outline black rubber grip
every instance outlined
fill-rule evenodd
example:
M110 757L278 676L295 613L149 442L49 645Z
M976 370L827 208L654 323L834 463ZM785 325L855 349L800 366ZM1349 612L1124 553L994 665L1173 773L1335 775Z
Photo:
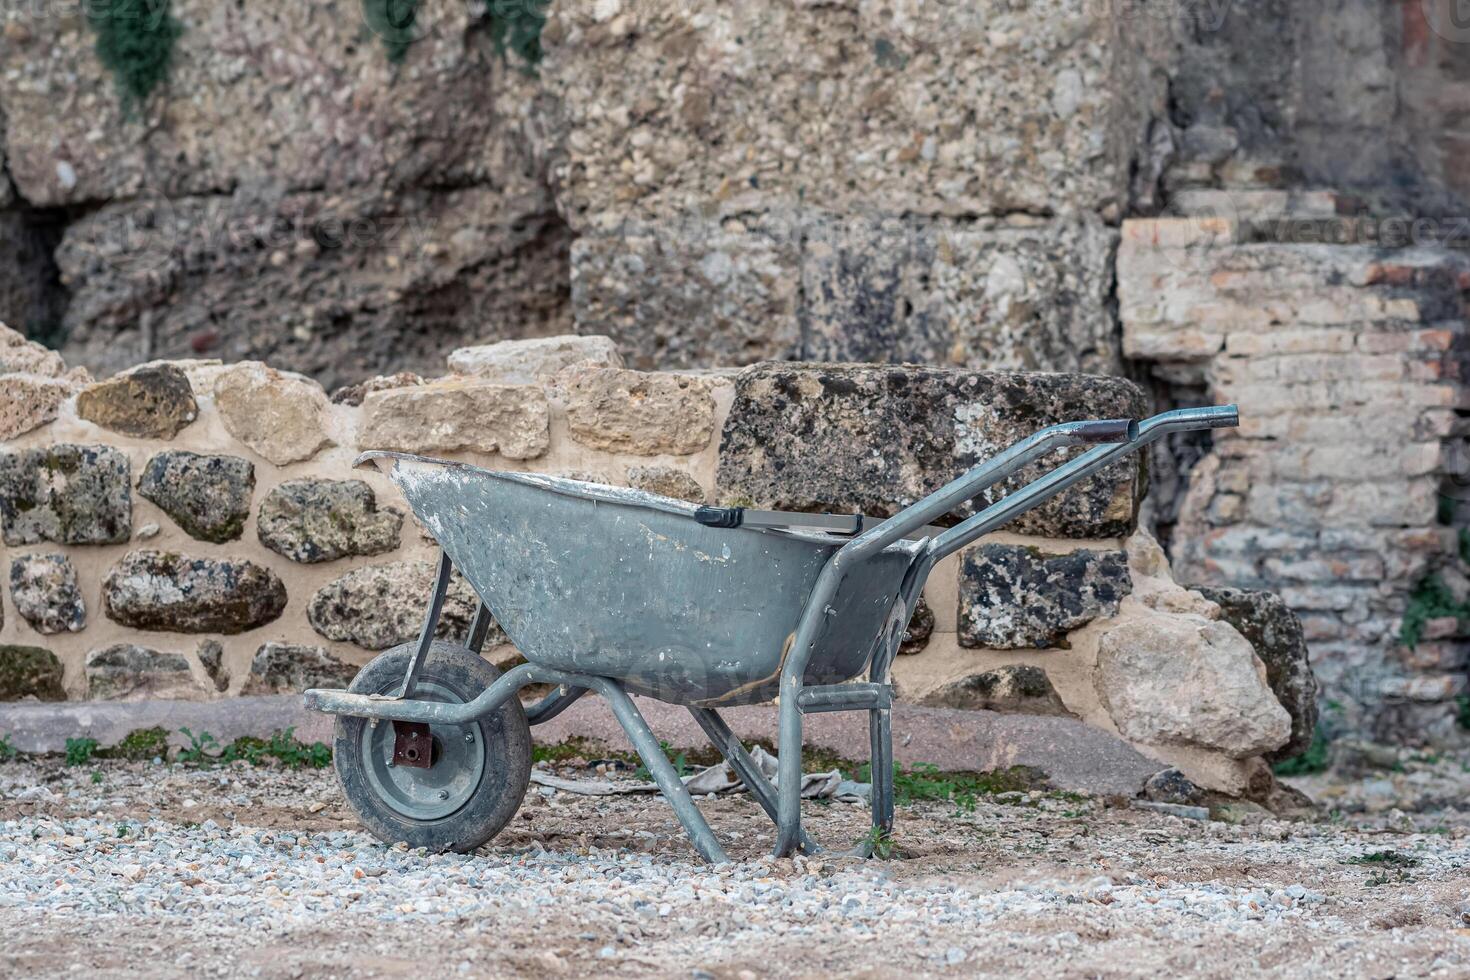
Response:
M1129 419L1111 419L1085 422L1079 427L1078 434L1083 441L1090 443L1115 443L1129 441L1137 423Z
M731 507L727 508L707 506L700 506L696 511L694 517L697 522L706 526L724 528L739 528L743 521L744 507Z

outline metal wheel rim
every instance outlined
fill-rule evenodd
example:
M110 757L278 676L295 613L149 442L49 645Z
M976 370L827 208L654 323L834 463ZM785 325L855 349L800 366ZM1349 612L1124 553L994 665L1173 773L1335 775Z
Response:
M486 752L480 726L430 725L435 754L434 765L427 769L390 765L395 732L392 722L381 721L376 726L364 722L360 744L366 780L380 800L396 813L413 820L430 821L449 817L467 805L478 788L485 768ZM424 677L418 681L413 695L414 699L457 704L466 702L457 692L430 678Z

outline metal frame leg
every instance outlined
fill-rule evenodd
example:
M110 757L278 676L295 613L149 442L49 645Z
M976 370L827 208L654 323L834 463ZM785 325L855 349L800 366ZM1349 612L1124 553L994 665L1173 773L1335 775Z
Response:
M620 684L608 678L597 690L606 700L662 794L671 806L700 855L711 864L726 863L729 859L644 719Z
M894 779L890 708L869 710L871 801L873 826L886 835L892 832L894 811Z
M800 812L802 768L802 714L797 700L802 685L800 677L789 670L783 671L779 709L779 722L776 839L773 854L777 858L790 856L799 848L802 835Z
M723 718L713 708L689 707L690 713L700 725L713 745L721 754L773 822L778 819L776 790L765 777ZM806 833L798 828L800 847L808 854L821 850Z
M414 655L410 660L402 687L398 695L398 699L408 699L411 695L432 644L444 603L453 569L452 561L446 552L441 551L433 591Z

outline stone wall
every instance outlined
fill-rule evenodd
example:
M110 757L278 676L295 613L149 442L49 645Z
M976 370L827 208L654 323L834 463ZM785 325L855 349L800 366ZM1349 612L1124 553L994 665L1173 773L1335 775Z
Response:
M1175 447L1199 461L1188 473L1170 538L1175 568L1183 581L1272 588L1300 615L1326 697L1344 710L1332 716L1336 728L1370 729L1385 739L1440 742L1458 740L1456 697L1465 692L1470 638L1452 611L1405 641L1405 619L1429 580L1448 583L1459 603L1470 593L1459 528L1464 527L1464 417L1470 405L1465 369L1470 340L1465 318L1470 258L1445 247L1400 248L1271 240L1271 229L1304 227L1302 215L1284 224L1270 220L1183 217L1125 221L1118 265L1120 310L1126 354L1148 365L1167 400L1241 403L1243 424L1203 445ZM1340 231L1348 222L1330 219L1323 224Z
M576 332L613 336L636 369L743 365L770 358L909 361L998 369L1115 370L1118 366L1116 322L1107 309L1117 222L1128 209L1150 119L1163 111L1167 24L1129 21L1103 6L903 3L552 3L542 39L546 57L533 74L496 56L481 5L420 4L421 35L394 66L351 8L239 8L176 0L171 10L183 25L169 84L129 114L97 59L81 8L26 4L0 13L0 158L0 239L42 235L41 273L0 269L0 316L32 334L62 337L70 360L105 373L156 357L263 358L335 386L388 370L431 370L462 343Z
M352 471L349 463L361 448L412 450L492 466L633 486L691 500L890 515L1037 427L1065 419L1142 414L1147 405L1139 387L1116 378L855 365L762 364L733 373L632 371L605 337L567 337L459 350L450 359L451 374L430 381L405 373L328 394L313 381L254 362L161 361L95 383L11 331L0 381L0 516L9 576L0 633L0 699L212 698L344 684L374 652L415 638L436 552L391 484L374 470ZM935 570L894 672L901 697L920 703L1075 716L1120 736L1203 785L1232 792L1256 791L1267 778L1260 758L1298 750L1315 717L1305 648L1278 626L1292 619L1261 592L1211 600L1175 584L1161 550L1135 520L1144 489L1142 459L1109 468ZM449 592L442 632L462 636L474 611L474 594L461 580ZM507 664L518 655L497 631L492 658Z

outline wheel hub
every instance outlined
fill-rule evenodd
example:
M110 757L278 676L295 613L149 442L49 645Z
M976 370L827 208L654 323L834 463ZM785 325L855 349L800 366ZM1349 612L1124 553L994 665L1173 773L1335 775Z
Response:
M471 799L479 785L486 764L485 745L478 725L419 725L402 737L396 733L394 724L363 725L361 750L367 781L381 799L395 812L415 820L438 820L454 814ZM415 699L457 704L465 702L456 692L428 678L420 680L414 693Z

